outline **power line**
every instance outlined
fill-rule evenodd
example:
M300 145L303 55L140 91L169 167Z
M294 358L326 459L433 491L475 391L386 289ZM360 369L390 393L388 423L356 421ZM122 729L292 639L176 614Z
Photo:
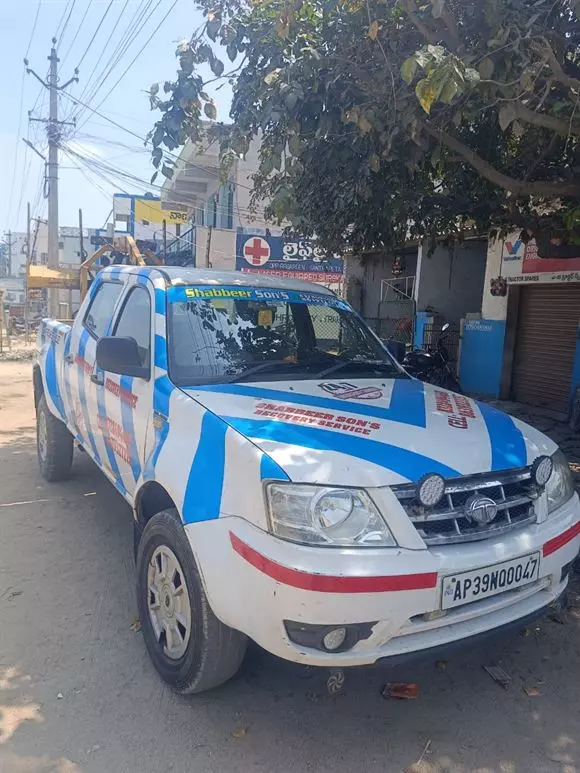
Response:
M94 0L89 0L83 15L81 19L71 42L67 50L62 59L62 63L63 65L74 45L77 39L81 29L85 21Z
M153 0L140 0L140 3L134 12L125 29L122 33L114 49L109 58L101 70L98 76L96 67L81 94L81 99L89 103L89 104L120 61L131 44L132 40L137 37L142 28L139 25L143 16L149 8ZM120 20L124 13L127 5L126 1L113 28L118 27ZM105 50L113 38L110 37ZM148 21L148 17L144 22Z
M67 2L60 19L56 29L53 37L58 38L61 28L62 25L69 9L69 6L71 2L71 0L67 0ZM74 0L73 1L73 6L74 4Z
M36 12L34 19L31 33L26 51L25 58L28 58L29 51L32 44L38 21L40 10L42 4L42 0L38 0Z
M125 76L141 55L145 49L162 26L179 1L180 0L174 0L174 1L166 13L146 41L119 78L99 103L96 109L97 109L103 104Z
M108 5L101 18L98 25L89 42L82 56L77 65L77 69L79 69L90 49L104 21L109 11L113 4L114 0L110 0Z
M77 0L72 0L72 4L65 22L60 34L57 45L56 44L57 51L60 46L64 37L67 28L73 11Z
M97 109L91 107L74 96L65 90L62 92L73 101L88 109L92 113L97 115L116 127L145 143L148 141L143 137L130 129L115 121ZM188 161L187 166L208 172L218 178L220 177L220 172L212 170L195 163ZM167 150L164 151L165 156L175 161L180 160L179 156ZM251 191L254 189L239 182L235 182L236 187Z

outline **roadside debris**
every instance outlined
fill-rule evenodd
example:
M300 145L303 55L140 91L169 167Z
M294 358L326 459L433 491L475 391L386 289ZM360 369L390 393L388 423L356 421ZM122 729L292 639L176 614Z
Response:
M420 694L420 689L418 684L414 683L386 683L381 692L381 693L384 698L390 698L402 700L410 700L418 698Z
M56 696L57 699L63 699L64 697L64 695L60 692L58 692Z
M236 739L241 739L245 737L247 733L247 727L241 726L233 731L232 733L232 737Z
M444 660L438 660L435 665L436 669L438 672L442 672L446 671L448 666L448 662Z
M431 745L431 740L428 740L418 760L403 771L403 773L422 773L423 770L426 770L422 764L426 756L429 754ZM431 766L428 765L428 768L431 769Z
M137 632L141 631L141 623L139 617L136 617L133 621L130 626L130 629L135 632Z
M506 690L509 689L511 682L511 677L504 669L499 666L485 666L483 667L494 681Z
M536 697L540 695L541 695L540 690L535 686L529 687L525 687L524 685L523 690L527 696L532 697Z

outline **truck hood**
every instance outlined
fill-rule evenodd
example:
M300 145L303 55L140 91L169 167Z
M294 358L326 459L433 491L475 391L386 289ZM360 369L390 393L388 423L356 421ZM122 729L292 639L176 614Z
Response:
M552 453L558 448L553 442L536 430L486 404L410 378L358 379L323 382L311 380L206 385L183 389L187 394L226 422L271 457L292 481L370 487L418 480L425 473L438 473L447 477L525 466L541 454Z

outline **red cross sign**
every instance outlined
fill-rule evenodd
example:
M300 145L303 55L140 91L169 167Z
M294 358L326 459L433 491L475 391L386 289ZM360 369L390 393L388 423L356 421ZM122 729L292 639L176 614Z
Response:
M248 263L253 266L262 266L269 260L271 251L267 241L260 237L251 237L244 243L243 252L243 256Z

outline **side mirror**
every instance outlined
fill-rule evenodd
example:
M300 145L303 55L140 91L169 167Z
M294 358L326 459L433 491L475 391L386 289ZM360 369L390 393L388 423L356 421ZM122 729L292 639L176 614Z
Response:
M98 340L96 348L96 365L107 372L148 379L150 375L149 368L142 365L137 344L133 337L103 337Z

